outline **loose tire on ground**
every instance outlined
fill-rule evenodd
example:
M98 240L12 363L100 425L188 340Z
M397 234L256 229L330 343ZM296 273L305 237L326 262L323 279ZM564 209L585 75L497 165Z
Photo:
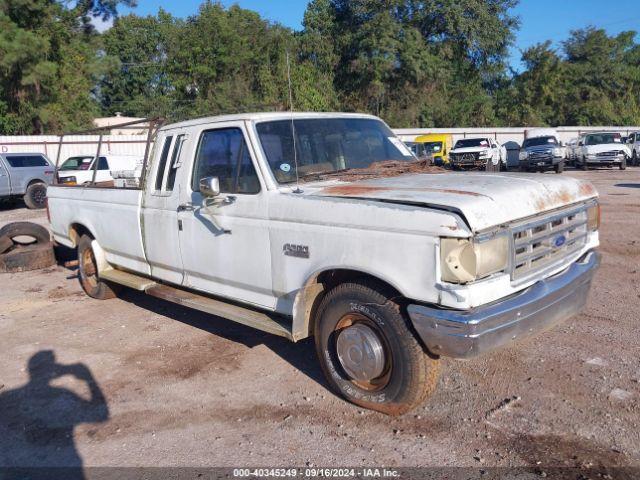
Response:
M15 222L6 225L0 229L0 237L7 237L15 243L20 243L13 240L18 237L30 237L34 239L34 244L43 244L51 242L51 237L48 229L38 224L27 222Z
M19 246L11 250L6 253L0 254L0 272L7 273L12 273L36 270L49 267L55 264L56 261L53 248L53 242L47 243L39 243L26 246Z
M322 369L331 387L347 400L360 406L394 416L403 414L420 404L435 390L440 368L439 360L427 354L414 335L400 306L391 300L391 295L373 283L364 281L359 283L348 283L340 285L328 292L319 306L314 329L316 350ZM381 361L379 355L368 355L369 363L362 370L350 369L370 374L371 378L354 378L353 374L347 373L353 359L363 358L358 352L383 352ZM351 344L343 338L354 339L373 338L372 342L365 345ZM376 348L358 348L372 346Z
M96 299L105 300L115 298L121 286L100 280L97 266L92 246L93 237L84 234L78 243L79 278L81 286L87 295Z
M14 246L13 242L9 237L5 236L0 236L0 254L2 254L6 252Z
M25 193L24 197L24 201L26 205L29 209L42 209L46 207L46 198L47 188L46 184L42 183L34 183L29 185Z

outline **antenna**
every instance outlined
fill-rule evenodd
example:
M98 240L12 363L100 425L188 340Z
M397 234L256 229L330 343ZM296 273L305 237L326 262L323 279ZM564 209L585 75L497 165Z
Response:
M295 125L293 113L294 113L292 90L291 78L290 69L290 63L289 52L287 49L286 53L287 73L288 81L288 85L289 101L291 117L291 126L293 143L294 163L295 172L296 178L296 188L292 193L302 193L299 184L298 164L297 157L296 134L295 129Z

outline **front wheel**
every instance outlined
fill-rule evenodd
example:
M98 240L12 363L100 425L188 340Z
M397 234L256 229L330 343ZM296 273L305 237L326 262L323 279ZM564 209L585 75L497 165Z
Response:
M561 161L554 166L554 172L558 174L563 172L564 170L564 165L565 167L564 161Z
M91 236L84 234L78 243L79 278L81 285L86 294L93 298L103 300L114 298L119 290L119 286L100 280L98 272L98 267L92 245L93 240Z
M625 170L627 165L627 160L625 156L621 161L620 165L619 166L620 170Z
M419 405L435 390L439 373L439 360L425 352L409 327L408 320L401 307L390 299L393 295L384 293L384 289L370 282L342 284L331 290L324 298L319 306L315 328L315 341L317 354L323 371L331 387L339 394L352 403L393 416L400 415Z
M588 170L587 162L585 157L582 158L582 163L580 164L580 168L585 171Z

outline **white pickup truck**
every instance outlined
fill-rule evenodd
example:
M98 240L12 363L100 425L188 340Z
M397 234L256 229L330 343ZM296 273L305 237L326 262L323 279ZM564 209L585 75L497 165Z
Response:
M54 186L49 189L50 220L56 242L78 249L80 282L88 295L101 299L112 298L122 285L297 341L313 335L319 360L331 386L351 402L392 415L402 414L424 400L436 387L440 355L467 359L551 326L577 313L585 304L594 271L599 263L598 245L599 209L596 192L590 183L566 177L511 174L429 172L379 118L359 114L265 113L206 118L164 126L159 130L140 189Z

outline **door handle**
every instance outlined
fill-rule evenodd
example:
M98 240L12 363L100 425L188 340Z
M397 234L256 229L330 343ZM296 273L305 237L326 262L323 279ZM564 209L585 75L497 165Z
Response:
M177 207L177 211L179 212L190 211L195 211L196 207L194 204L190 203L185 203L187 204L182 204Z

